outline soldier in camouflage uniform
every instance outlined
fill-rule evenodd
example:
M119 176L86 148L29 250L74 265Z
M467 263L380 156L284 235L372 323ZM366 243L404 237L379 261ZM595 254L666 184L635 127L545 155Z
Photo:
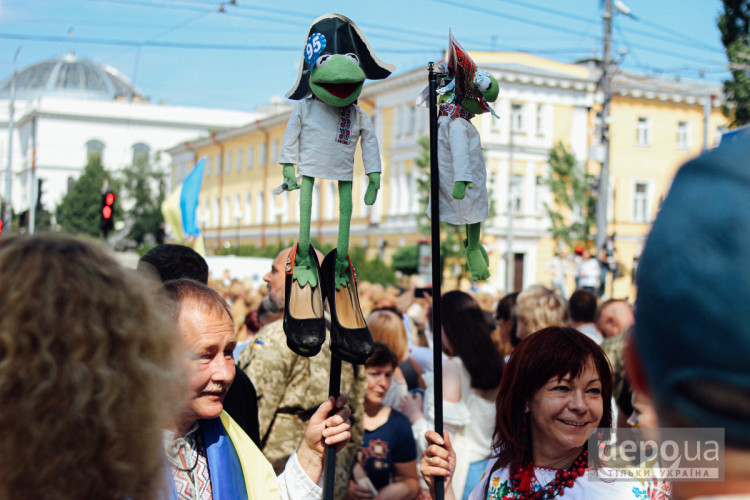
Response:
M323 400L328 397L329 377L331 358L329 342L325 343L320 353L310 358L296 355L286 346L286 336L283 330L283 320L279 319L263 327L257 334L253 343L245 347L238 358L238 364L254 383L258 394L261 451L276 469L281 469L300 441L308 420ZM363 419L366 378L364 367L343 362L341 373L341 390L349 396L349 407L352 411L351 422L351 439L345 448L337 454L334 497L338 500L345 498L356 453L364 434ZM269 284L269 293L265 302L266 310L272 310L280 304L282 312L284 301L284 264L289 248L281 252L274 261L272 271L263 278ZM327 331L330 323L326 316Z

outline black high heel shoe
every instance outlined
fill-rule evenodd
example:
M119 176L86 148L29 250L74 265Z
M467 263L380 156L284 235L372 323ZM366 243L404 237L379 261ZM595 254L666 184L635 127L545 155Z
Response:
M362 314L359 301L354 268L349 260L351 278L347 286L343 286L337 291L335 287L335 265L337 250L333 249L325 258L321 267L321 276L324 294L328 301L331 314L331 352L342 360L355 364L364 364L373 352L373 340Z
M286 262L285 275L285 304L283 322L283 328L287 338L287 345L296 354L307 357L312 357L319 353L326 337L325 323L323 311L323 302L320 267L316 253L311 244L309 250L318 278L318 285L313 287L308 284L301 288L294 280L293 275L298 242L290 252Z

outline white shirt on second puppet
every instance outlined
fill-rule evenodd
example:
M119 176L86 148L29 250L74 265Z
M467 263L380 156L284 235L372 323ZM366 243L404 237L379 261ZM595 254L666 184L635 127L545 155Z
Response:
M488 217L489 207L486 180L486 167L478 131L470 121L459 117L441 117L438 132L438 155L440 196L439 211L440 220L455 225L479 223ZM454 181L473 182L473 189L465 189L465 197L459 201L452 196ZM431 209L428 204L427 214L431 217Z

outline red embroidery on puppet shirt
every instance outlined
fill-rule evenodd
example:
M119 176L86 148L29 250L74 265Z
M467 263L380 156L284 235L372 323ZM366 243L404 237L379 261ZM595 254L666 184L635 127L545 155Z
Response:
M351 105L341 109L340 115L338 131L336 141L343 144L348 145L351 133L351 128L352 124L351 122L352 112Z

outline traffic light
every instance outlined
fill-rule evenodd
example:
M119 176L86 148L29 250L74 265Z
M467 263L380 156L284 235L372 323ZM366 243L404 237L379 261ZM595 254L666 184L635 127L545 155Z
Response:
M100 218L100 228L105 238L107 237L108 232L114 228L114 204L116 199L116 195L112 191L108 191L102 195Z

